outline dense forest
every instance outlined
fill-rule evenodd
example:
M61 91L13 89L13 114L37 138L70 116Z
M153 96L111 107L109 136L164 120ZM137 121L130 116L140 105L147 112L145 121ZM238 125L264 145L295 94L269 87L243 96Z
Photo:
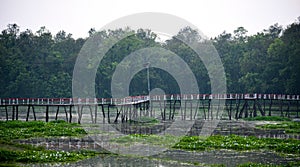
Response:
M224 32L217 37L209 39L214 45L220 56L223 63L226 74L227 86L227 92L234 93L264 93L287 94L300 94L300 20L284 28L277 23L264 30L248 37L246 28L239 27L232 33ZM34 33L30 30L20 32L18 24L10 24L0 35L0 97L72 97L72 78L74 65L78 54L88 38L84 39L82 38L74 39L71 34L61 31L54 35L44 27ZM150 30L146 30L140 29L136 31L128 29L109 30L105 31L97 32L92 28L89 32L90 38L96 33L101 33L103 37L116 36L124 31L133 31L134 35L129 36L119 42L108 51L98 67L97 76L95 81L97 97L111 97L111 79L117 64L127 55L137 50L147 47L158 46L169 50L175 53L179 56L187 63L194 73L199 85L199 89L200 93L210 93L210 81L205 67L199 58L196 57L192 49L175 37L193 38L197 32L189 27L186 27L179 31L177 35L164 42L158 42L156 34ZM178 93L178 86L172 76L167 72L157 68L150 68L151 89L156 88L160 88L169 94L174 93ZM130 95L147 94L147 71L146 68L135 75L130 84Z

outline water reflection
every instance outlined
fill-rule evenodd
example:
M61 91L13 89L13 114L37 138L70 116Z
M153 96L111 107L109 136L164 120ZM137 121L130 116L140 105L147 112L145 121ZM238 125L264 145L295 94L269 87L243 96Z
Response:
M142 158L131 157L115 156L106 156L104 157L96 157L79 162L75 164L70 164L66 166L91 167L97 166L102 167L106 166L119 167L141 167L139 166L148 167L166 167L187 166L178 162L172 162L152 159Z

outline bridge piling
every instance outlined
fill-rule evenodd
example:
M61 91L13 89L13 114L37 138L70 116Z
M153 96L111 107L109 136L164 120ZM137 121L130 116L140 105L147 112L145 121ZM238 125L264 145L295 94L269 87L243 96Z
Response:
M61 110L65 112L65 117L68 123L74 121L72 113L76 111L78 123L82 123L83 112L87 112L85 116L91 117L92 123L97 123L98 112L102 112L103 119L107 119L110 123L117 122L123 122L145 116L148 117L157 117L155 113L160 114L159 119L164 121L169 120L173 120L175 116L180 116L182 120L194 120L198 115L200 119L217 119L221 118L230 120L235 119L239 119L247 117L268 116L278 116L294 118L299 118L300 100L298 95L291 96L285 95L251 95L247 94L243 95L235 94L229 94L225 95L179 95L171 96L167 95L159 97L130 97L121 100L115 99L81 99L82 101L75 99L42 99L44 98L30 99L22 98L0 99L0 108L4 109L2 113L3 115L2 119L7 120L18 120L25 116L26 121L30 120L31 111L35 120L37 119L35 109L44 110L42 117L38 111L38 119L42 119L47 122L54 118L55 120L59 119ZM21 111L27 106L27 115L25 110L25 114ZM221 105L225 100L225 106L221 109ZM101 107L99 111L97 107Z

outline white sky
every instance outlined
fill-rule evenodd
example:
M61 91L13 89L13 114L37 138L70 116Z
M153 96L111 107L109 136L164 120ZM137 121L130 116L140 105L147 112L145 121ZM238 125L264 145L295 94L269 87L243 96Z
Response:
M190 22L196 26L208 37L214 37L220 34L225 30L232 33L237 27L242 26L249 30L248 34L254 34L263 30L276 23L285 26L294 22L300 14L300 0L183 0L179 1L171 0L106 0L102 1L98 0L0 0L0 29L2 30L6 28L9 23L17 23L23 31L30 28L34 33L43 25L55 35L60 30L64 30L68 33L72 33L75 38L88 36L88 32L90 28L99 29L110 22L121 17L132 14L142 12L161 12L175 15L184 19Z

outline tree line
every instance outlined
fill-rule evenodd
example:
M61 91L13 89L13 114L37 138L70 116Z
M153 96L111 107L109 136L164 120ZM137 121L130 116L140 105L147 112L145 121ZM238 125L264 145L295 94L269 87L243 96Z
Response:
M300 94L300 22L296 21L285 28L277 24L272 25L268 28L254 35L247 36L247 30L243 27L239 27L232 33L225 32L214 38L202 40L211 42L215 47L223 63L226 75L227 88L227 92L234 93L257 93L292 94ZM18 24L10 24L0 35L0 97L72 97L72 80L73 70L77 56L84 44L89 38L83 38L73 39L72 34L64 32L63 30L54 35L43 26L38 31L34 33L30 30L20 32ZM190 40L198 35L198 32L189 27L185 27L178 32L178 34L163 42L158 42L158 36L150 30L141 29L134 31L129 28L112 30L107 30L98 32L93 29L89 30L89 37L99 34L102 38L117 37L121 35L125 32L130 32L133 34L117 42L106 54L99 65L95 81L95 90L97 97L111 97L111 83L112 77L117 66L126 56L133 52L146 47L160 47L169 50L182 58L189 66L193 72L197 80L200 93L210 93L210 81L207 70L201 60L191 48L178 38L183 38ZM150 67L150 75L151 89L155 88L159 88L163 90L168 94L179 93L179 88L175 79L166 71L156 68ZM147 81L147 69L145 68L136 74L130 82L130 95L135 95L148 94Z

